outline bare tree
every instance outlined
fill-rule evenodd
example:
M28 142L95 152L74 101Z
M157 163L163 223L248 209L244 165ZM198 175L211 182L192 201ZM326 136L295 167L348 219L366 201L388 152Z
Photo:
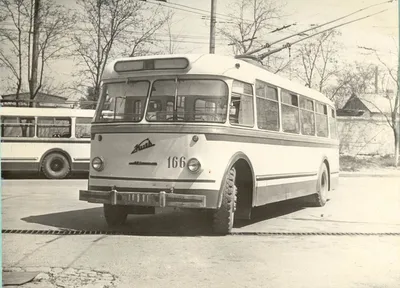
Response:
M47 64L56 59L65 56L64 52L69 45L65 40L67 35L71 30L75 22L73 13L62 5L57 4L52 0L44 0L37 2L34 0L0 0L0 20L0 37L2 44L0 50L0 63L7 69L14 84L12 89L18 98L21 91L26 90L30 91L30 100L34 100L37 94L42 88L43 80L46 74ZM40 22L40 33L36 43L38 49L36 53L37 57L33 57L32 45L33 45L32 32L34 21ZM38 61L37 69L38 81L36 85L31 85L35 81L32 77L32 60ZM37 3L37 17L35 21L34 4Z
M387 115L381 111L382 114L393 131L394 137L395 150L394 157L394 163L395 167L398 167L400 147L399 143L400 139L400 108L400 91L398 75L398 71L399 67L396 68L392 67L382 60L377 51L374 52L379 61L384 67L386 70L387 74L394 84L396 89L396 93L390 94L388 89L384 89L386 90L384 96L389 102L391 112L390 113L390 117L387 117Z
M252 50L265 44L265 36L269 34L276 27L270 24L274 21L280 19L281 9L282 7L277 4L279 2L272 0L237 0L234 2L229 4L230 13L228 15L231 19L223 26L217 29L218 33L222 35L222 37L228 40L234 55L240 55L245 54ZM262 63L269 70L274 73L278 73L289 67L291 58L280 55L271 55L265 59Z
M231 46L235 55L244 54L251 50L254 46L258 46L260 37L267 33L268 29L272 29L271 21L279 18L279 7L277 6L275 1L267 0L237 0L232 4L230 2L231 12L228 16L232 17L228 24L217 30L221 35L232 43ZM247 20L247 15L251 15L251 20Z
M162 45L161 46L161 50L164 52L171 54L177 53L179 49L179 42L181 38L181 34L183 27L182 27L180 32L178 33L173 33L173 28L172 30L173 25L178 26L177 24L181 21L180 20L174 21L175 17L174 13L170 13L169 17L167 17L167 21L166 21L162 31L168 38L165 42L161 40Z
M161 13L159 5L153 9L139 1L123 0L77 0L82 9L82 13L80 17L81 26L76 34L73 38L73 42L75 43L74 54L78 62L78 73L76 76L80 79L76 86L79 92L87 95L84 96L92 100L97 100L99 95L100 89L101 76L109 59L119 55L133 56L142 55L149 53L148 46L152 44L154 33L165 23L169 16ZM86 93L90 90L90 95Z
M302 44L297 51L300 57L298 67L296 70L297 77L304 82L307 87L313 88L322 92L329 81L337 74L338 70L337 60L338 44L337 37L341 34L333 29L322 34L306 43Z
M349 64L341 68L335 75L335 80L325 87L324 92L330 100L334 101L337 108L341 108L349 98L353 95L359 95L371 92L374 87L375 65L356 62L356 63L351 65Z
M23 58L23 43L26 39L26 35L24 30L27 24L28 18L27 1L20 0L12 1L0 0L0 40L2 44L0 48L0 60L1 66L8 70L11 75L8 77L13 86L12 90L15 90L16 98L18 101L23 83L23 66L22 62Z

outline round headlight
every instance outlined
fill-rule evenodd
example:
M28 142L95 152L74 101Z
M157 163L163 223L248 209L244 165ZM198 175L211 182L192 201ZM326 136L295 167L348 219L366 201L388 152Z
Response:
M97 170L95 171L99 171L103 170L104 166L104 164L103 160L99 157L94 157L92 161L92 165L93 169Z
M189 171L194 172L198 172L200 170L201 166L201 165L198 159L194 158L191 158L187 163L187 167Z

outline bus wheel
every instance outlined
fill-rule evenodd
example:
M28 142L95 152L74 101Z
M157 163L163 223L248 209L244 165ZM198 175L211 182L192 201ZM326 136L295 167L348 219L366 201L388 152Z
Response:
M66 177L69 173L70 171L70 165L68 159L63 154L59 153L49 153L44 159L42 163L42 170L45 176L49 179L62 179Z
M104 204L103 210L104 212L105 219L109 227L114 227L119 226L125 223L126 220L128 215L128 211L125 206L120 205L116 205Z
M314 196L314 201L315 206L321 207L325 205L327 201L328 192L329 188L329 180L328 171L327 167L325 163L323 163L320 169L318 178L317 183L317 192Z
M213 232L219 234L227 234L231 232L233 226L234 218L234 213L236 209L237 192L237 188L235 185L236 171L233 167L229 172L222 188L222 201L221 206L218 210L214 212L213 223Z

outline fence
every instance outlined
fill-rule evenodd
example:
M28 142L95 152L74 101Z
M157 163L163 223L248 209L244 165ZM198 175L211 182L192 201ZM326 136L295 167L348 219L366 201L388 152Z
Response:
M390 127L385 118L376 116L372 117L352 117L337 117L340 142L340 153L342 154L355 156L356 155L385 155L394 153L394 136L392 128Z

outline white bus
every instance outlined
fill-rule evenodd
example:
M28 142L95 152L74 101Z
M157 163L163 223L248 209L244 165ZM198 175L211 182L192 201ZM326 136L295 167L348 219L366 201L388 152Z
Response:
M89 171L90 155L90 127L94 114L94 110L88 110L61 108L38 108L16 107L0 107L1 123L1 168L2 172L17 171L35 171L42 172L48 179L62 179L68 176L71 171Z
M334 190L338 184L339 164L338 142L334 104L322 94L283 78L247 61L239 60L232 57L208 54L203 55L180 55L152 56L118 59L108 65L103 74L103 86L91 132L91 164L88 189L80 191L80 200L103 204L106 222L111 226L123 224L129 214L145 210L152 211L152 207L175 207L207 209L213 214L213 232L225 234L230 232L235 219L249 219L253 207L307 195L318 207L326 204L328 191Z

